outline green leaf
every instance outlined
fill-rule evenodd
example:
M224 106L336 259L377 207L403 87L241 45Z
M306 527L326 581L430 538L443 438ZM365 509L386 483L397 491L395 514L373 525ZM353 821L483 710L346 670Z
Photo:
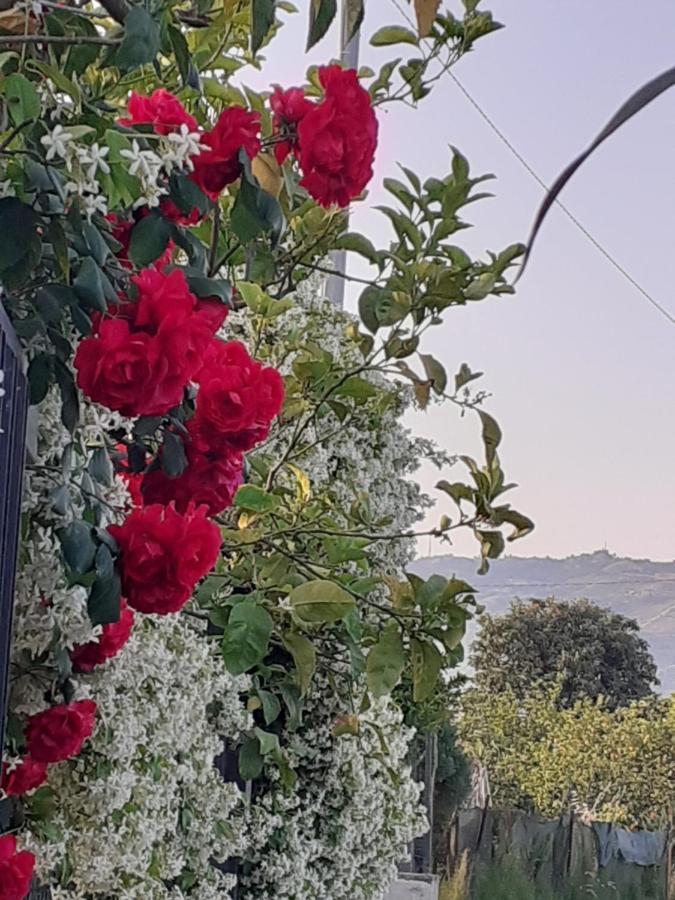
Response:
M92 569L96 555L97 549L91 526L82 521L73 521L58 533L65 562L72 571L77 574L84 574Z
M190 53L188 44L184 34L178 27L171 25L168 29L168 33L172 48L175 56L182 82L184 87L188 86L190 81L191 63Z
M161 461L162 469L169 478L178 478L186 469L188 465L184 442L178 433L166 431L161 456Z
M88 465L88 471L92 478L99 483L110 487L113 483L113 467L107 450L104 446L95 450Z
M171 176L169 184L169 196L181 213L188 215L196 208L202 217L209 211L211 204L209 199L198 186L183 173L174 172Z
M143 6L132 6L124 21L125 30L123 40L112 61L121 71L127 72L153 62L160 48L160 32L158 24Z
M10 116L15 125L21 125L26 122L39 119L41 109L41 102L35 86L23 75L16 73L4 79L4 91Z
M0 198L0 232L2 236L0 243L0 278L6 282L6 275L20 266L23 261L30 262L36 254L39 262L41 243L37 230L38 216L32 208L13 197Z
M395 623L390 623L385 629L378 641L369 651L366 660L366 672L368 688L375 697L381 697L391 693L398 682L405 665L405 656L400 633Z
M281 710L281 705L276 695L269 691L260 689L258 695L262 705L263 715L266 725L269 725L277 719Z
M252 512L261 513L267 512L274 508L278 503L278 498L259 487L254 485L242 485L238 490L234 500L234 507Z
M292 590L289 596L290 601L296 616L302 623L311 624L320 624L334 622L341 620L355 607L355 602L351 595L341 587L330 581L322 580L314 580L300 585Z
M436 360L433 356L426 354L419 354L421 359L427 376L432 384L432 388L437 395L442 395L445 391L447 384L447 375L445 370L441 363Z
M142 267L148 266L163 254L167 247L171 238L172 226L168 219L158 213L154 212L142 219L133 227L129 248L129 257L137 266Z
M280 753L279 739L277 735L263 730L257 727L255 729L255 734L259 740L260 750L263 756Z
M442 655L433 644L413 638L411 642L411 648L413 679L413 698L415 702L422 702L430 697L437 682L443 661Z
M402 26L385 26L376 31L370 40L371 45L378 47L404 43L417 46L418 42L418 38L416 34L409 29Z
M264 761L260 751L260 743L257 737L246 738L239 751L239 773L243 781L251 781L259 777L263 771Z
M371 241L363 235L354 232L350 232L342 235L337 238L334 244L335 249L342 249L347 251L356 253L372 263L376 264L378 260L378 253Z
M457 392L468 383L483 376L483 372L473 373L467 364L463 363L455 377L455 387Z
M104 625L119 622L120 614L121 582L118 574L114 571L110 576L97 578L91 588L87 605L89 617L93 625Z
M356 376L350 376L334 393L335 396L343 396L350 397L359 402L363 402L377 395L380 391L372 383L363 378Z
M316 652L313 644L308 638L296 632L288 632L283 637L284 646L292 655L297 671L301 696L305 696L309 688L316 666Z
M235 675L242 674L261 662L265 657L274 625L270 615L263 607L249 601L241 601L234 606L224 632L222 643L222 654L228 670Z
M474 497L473 490L467 485L461 482L451 483L445 480L441 480L436 484L436 488L444 492L453 499L455 503L459 506L462 499L473 503Z
M345 31L348 42L352 39L362 25L365 14L365 4L364 0L346 0L345 15Z
M200 298L216 298L220 300L229 308L232 295L232 285L228 280L209 278L199 275L186 274L189 288L191 292Z
M73 282L73 286L78 297L86 306L99 312L105 312L107 308L104 285L101 269L91 256L84 256L79 271Z
M262 189L255 180L250 172L250 162L246 159L240 187L232 209L230 222L232 230L242 243L249 243L263 232L271 232L273 243L277 242L283 231L284 225L284 219L280 204L276 198Z
M251 51L254 56L262 45L271 28L275 20L275 0L251 0Z
M29 387L29 401L31 405L36 405L43 401L47 394L52 374L52 364L51 357L45 353L41 353L32 359L27 372Z
M309 30L306 50L310 50L317 42L323 38L335 18L337 11L337 4L336 0L310 0L310 15Z
M79 393L75 384L72 372L58 357L54 361L56 379L59 385L62 403L61 416L61 421L68 431L72 433L77 425L79 420Z
M495 458L497 449L501 441L502 434L498 424L493 417L483 411L479 411L479 415L482 423L482 436L486 454L486 458L488 465L492 464Z

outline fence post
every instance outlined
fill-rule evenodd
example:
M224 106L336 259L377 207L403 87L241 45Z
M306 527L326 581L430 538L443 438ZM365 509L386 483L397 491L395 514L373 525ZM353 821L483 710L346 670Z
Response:
M28 402L28 386L18 339L2 305L0 293L0 661L0 752L3 747L8 698L10 649L14 603L15 573L19 538L22 482L24 465L26 421Z

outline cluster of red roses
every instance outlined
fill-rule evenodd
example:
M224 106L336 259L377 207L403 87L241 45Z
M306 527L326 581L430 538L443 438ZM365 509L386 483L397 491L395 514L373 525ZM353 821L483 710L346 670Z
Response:
M29 718L25 726L26 752L19 762L3 764L0 786L7 796L20 796L38 788L45 780L49 766L78 755L84 743L93 734L96 712L96 703L90 699L52 707ZM17 852L16 843L14 836L0 837L0 900L23 900L30 890L35 863L35 856L27 851Z
M292 152L296 157L302 173L301 184L316 201L326 207L334 205L345 207L365 189L373 174L373 161L377 145L378 125L369 93L359 84L357 72L334 65L319 68L319 79L325 93L318 102L309 99L301 88L285 90L277 87L270 100L276 137L275 156L281 165ZM193 170L189 177L208 196L215 201L224 188L238 179L241 174L239 152L243 148L251 160L261 151L259 114L235 105L224 110L211 130L201 132L196 121L170 92L160 88L148 97L132 93L129 103L129 116L119 121L124 126L151 125L159 135L167 135L185 126L191 132L200 134L201 152L191 159ZM174 219L182 218L171 201L164 200L161 210ZM186 223L195 225L198 218L193 215Z
M135 290L135 300L124 299L109 309L110 316L95 316L93 323L93 335L79 343L74 362L80 387L92 400L130 417L163 415L182 402L185 387L198 373L210 342L227 315L227 308L219 302L198 300L190 291L183 270L166 271L151 267L130 278Z
M296 157L303 175L300 183L314 199L324 206L337 205L344 208L363 191L372 177L374 156L377 145L378 125L369 94L359 83L356 71L333 66L319 68L319 79L325 93L319 103L308 100L302 89L296 88L285 91L277 87L271 99L275 130L280 139L275 148L275 155L280 165L292 152Z

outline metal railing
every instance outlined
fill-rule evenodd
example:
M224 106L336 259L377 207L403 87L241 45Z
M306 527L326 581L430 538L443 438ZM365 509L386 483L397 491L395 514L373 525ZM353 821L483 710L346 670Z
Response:
M28 387L17 337L2 305L2 297L0 293L0 752L3 747L8 694L8 675L14 600L15 572L20 526L21 493L25 451L26 420L28 403Z

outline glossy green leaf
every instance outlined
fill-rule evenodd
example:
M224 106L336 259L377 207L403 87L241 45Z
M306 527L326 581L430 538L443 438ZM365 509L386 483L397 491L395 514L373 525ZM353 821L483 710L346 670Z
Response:
M291 653L296 667L301 696L305 696L309 688L316 666L316 652L313 644L308 638L296 632L287 632L283 637L284 646Z
M289 598L295 614L299 621L308 624L319 624L335 622L344 618L355 606L354 600L350 594L338 585L330 581L324 580L314 580L303 584L293 589Z
M416 34L409 29L402 26L393 25L382 27L372 35L370 42L372 46L381 47L404 43L417 46L418 42L418 38Z
M267 652L274 625L272 618L264 608L249 601L240 601L233 608L225 630L222 642L222 653L226 666L231 673L237 675L245 673L263 660Z
M132 6L125 19L124 25L125 29L122 43L113 58L113 64L123 71L127 72L153 62L160 48L160 32L158 24L144 6Z
M411 642L412 671L413 675L413 698L415 702L422 702L430 697L434 691L443 662L443 657L437 648L432 643L413 638Z
M337 0L310 0L310 17L308 38L306 50L309 50L319 41L323 38L336 16L337 10Z
M9 113L15 125L19 125L39 118L41 110L40 99L35 85L24 76L17 72L5 78L3 87Z
M140 220L132 229L129 250L129 257L138 267L144 267L149 265L160 257L166 249L172 236L172 226L168 219L157 213L153 212Z
M400 634L397 625L393 623L383 631L377 643L369 651L366 660L366 673L368 688L375 697L380 697L390 694L398 682L405 666L405 655Z

